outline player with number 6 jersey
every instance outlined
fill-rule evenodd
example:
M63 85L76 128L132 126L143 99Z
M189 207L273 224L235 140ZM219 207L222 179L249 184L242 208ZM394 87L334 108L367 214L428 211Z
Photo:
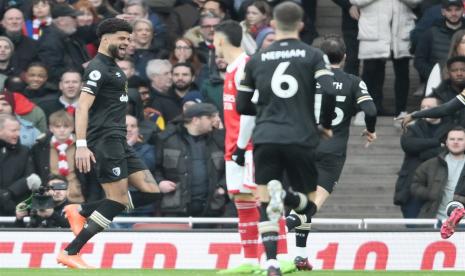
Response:
M276 41L264 50L259 52L246 64L242 81L238 88L237 109L240 114L247 115L257 114L252 139L254 148L253 155L258 196L261 204L259 230L266 251L268 275L282 275L276 257L276 253L279 227L278 223L285 205L299 213L311 217L316 211L316 204L311 200L316 190L317 172L315 161L315 149L320 139L320 132L327 137L332 137L331 124L335 102L335 92L333 86L334 78L327 59L321 51L304 43L299 40L299 32L303 26L303 10L297 3L287 1L275 6L273 13L273 19L270 24L276 31ZM322 104L320 120L321 128L317 127L314 110L314 102L317 80L320 84L322 92ZM281 182L284 172L288 176L293 192L284 192ZM251 101L254 93L259 93L255 106Z

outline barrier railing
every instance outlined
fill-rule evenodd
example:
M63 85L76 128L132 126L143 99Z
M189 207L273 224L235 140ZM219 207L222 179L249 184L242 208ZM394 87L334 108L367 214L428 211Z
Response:
M372 226L381 226L385 225L396 226L410 225L417 226L430 226L433 228L437 228L437 219L412 219L390 218L368 218L352 219L330 218L312 218L312 226L323 225L327 225L352 226L361 229L368 229ZM182 223L189 224L189 226L196 224L214 223L219 224L238 224L238 218L220 218L198 217L116 217L113 222L118 223ZM0 217L0 223L14 223L16 217ZM26 217L23 221L28 222L30 218Z

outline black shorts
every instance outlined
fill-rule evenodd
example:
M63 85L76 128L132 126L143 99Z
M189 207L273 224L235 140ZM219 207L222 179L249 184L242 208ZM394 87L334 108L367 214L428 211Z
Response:
M317 152L316 155L316 164L318 172L318 185L322 187L331 194L334 187L337 183L339 179L342 172L346 157L327 153L323 153Z
M126 178L133 173L143 170L146 170L147 168L141 159L136 154L132 148L128 146L126 140L119 137L108 137L103 139L98 140L95 145L89 147L94 154L96 161L93 167L93 172L92 174L97 180L101 184L114 182Z
M259 144L254 146L254 152L253 152L255 167L255 180L258 185L265 185L270 181L275 179L282 181L283 174L285 171L289 180L289 184L293 190L303 193L308 193L316 190L317 180L318 174L315 162L315 148L289 144Z

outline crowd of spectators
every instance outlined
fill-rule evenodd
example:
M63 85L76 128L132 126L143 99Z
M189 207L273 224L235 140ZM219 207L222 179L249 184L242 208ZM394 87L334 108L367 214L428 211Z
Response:
M29 196L41 187L49 187L46 192L66 190L66 201L79 203L100 199L103 195L100 188L74 169L74 115L82 83L81 74L91 58L97 54L98 42L95 32L97 24L105 18L116 17L129 21L133 27L132 39L125 58L117 62L128 78L127 139L154 174L165 196L160 204L132 211L136 215L183 216L222 216L233 211L225 190L222 131L223 80L227 65L222 57L216 55L212 42L215 27L224 19L236 19L243 28L242 47L250 56L274 41L274 30L269 26L273 7L281 0L13 0L0 2L0 215L17 216L17 225L26 225L21 221L32 205ZM341 31L348 50L344 70L363 78L375 102L379 114L400 117L406 113L410 87L409 76L412 61L422 83L415 94L424 97L420 108L429 108L451 99L465 88L465 43L464 4L460 0L333 0L342 10ZM396 185L395 204L400 205L405 217L415 217L424 213L425 193L418 192L423 184L419 175L415 177L415 169L430 158L443 160L448 131L458 125L465 126L463 110L446 118L418 120L402 134L401 144L405 157ZM310 45L318 35L315 26L316 0L297 1L304 7L306 15L301 35L303 41ZM395 111L389 112L382 95L387 60L392 60L394 71ZM41 220L36 226L64 226L61 222ZM363 112L355 116L354 124L363 123ZM53 211L40 209L38 213L53 216L58 209ZM51 175L62 179L55 190ZM64 202L57 199L56 207Z

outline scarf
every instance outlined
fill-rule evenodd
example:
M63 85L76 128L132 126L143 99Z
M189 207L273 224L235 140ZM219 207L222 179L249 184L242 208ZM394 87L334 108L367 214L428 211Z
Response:
M42 34L42 31L44 27L50 25L51 23L51 17L47 17L45 20L35 19L33 19L32 24L32 37L34 40L38 40Z
M68 147L74 143L74 139L73 135L69 135L71 136L63 143L59 143L54 135L51 139L52 144L57 151L58 153L58 170L60 174L61 175L66 177L69 173L69 167L66 154L66 149L67 151Z

